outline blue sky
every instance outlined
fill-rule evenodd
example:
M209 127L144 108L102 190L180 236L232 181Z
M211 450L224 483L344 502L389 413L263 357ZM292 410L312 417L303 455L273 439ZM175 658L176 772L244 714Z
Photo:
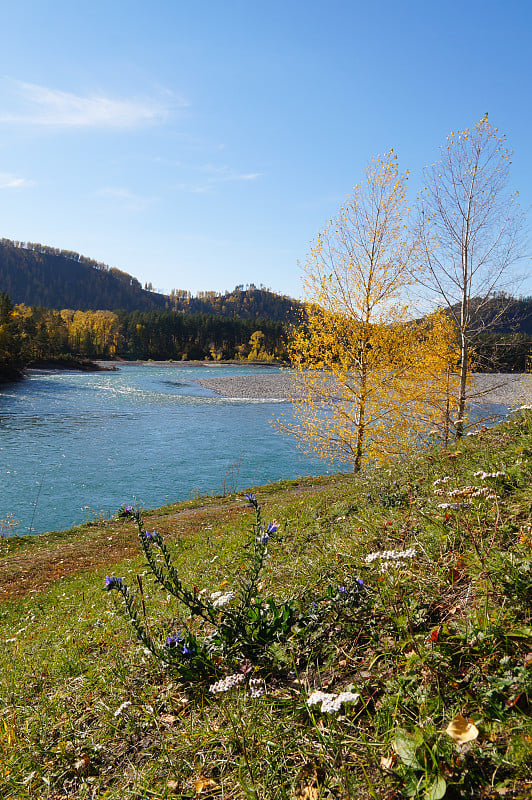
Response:
M292 296L300 296L298 261L304 261L316 233L334 216L374 155L395 148L401 169L409 169L411 200L422 185L422 168L435 160L448 132L474 125L486 112L513 149L512 181L529 220L532 203L532 122L530 49L532 6L528 0L445 0L361 3L356 0L199 0L193 3L179 0L90 0L3 0L0 58L0 236L72 249L126 271L166 292L173 288L221 291L252 282ZM532 292L530 280L522 291Z

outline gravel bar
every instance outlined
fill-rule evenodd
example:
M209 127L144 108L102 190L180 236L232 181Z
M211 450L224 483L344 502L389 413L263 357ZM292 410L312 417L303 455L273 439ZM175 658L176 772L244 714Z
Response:
M240 399L289 400L294 396L295 390L294 381L288 373L279 374L264 374L240 376L234 376L196 380L195 382L206 388L211 390L224 397Z
M274 375L264 374L203 379L195 381L205 388L209 389L224 397L239 399L289 400L294 396L295 390L294 381L288 372ZM509 407L532 403L532 374L507 373L474 374L470 395L474 402L505 405Z

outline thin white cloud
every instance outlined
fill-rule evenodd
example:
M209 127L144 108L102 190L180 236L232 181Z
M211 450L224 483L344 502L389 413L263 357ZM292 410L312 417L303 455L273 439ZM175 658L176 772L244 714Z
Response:
M187 182L179 184L177 188L182 191L193 193L207 193L213 190L217 184L230 182L251 181L261 177L261 173L244 173L236 171L225 165L217 166L210 164L195 167L177 162L175 166L185 167L191 171L206 174L205 180Z
M24 188L36 185L34 181L19 177L11 173L0 173L0 189Z
M137 211L142 210L156 201L156 198L146 197L136 194L128 189L120 187L105 187L95 193L95 196L113 201L128 210Z
M234 181L245 181L254 180L260 177L261 173L241 173L233 170L226 166L215 166L207 163L200 168L202 172L210 173L210 177L208 179L209 183L227 182Z
M77 128L131 128L165 119L170 112L172 106L185 106L184 102L165 89L164 99L115 99L101 93L86 95L80 95L55 89L51 89L34 84L10 80L8 82L13 108L0 112L0 122L5 123L52 127Z
M178 184L176 188L180 191L196 194L201 194L208 193L212 189L211 185L188 183L182 183Z

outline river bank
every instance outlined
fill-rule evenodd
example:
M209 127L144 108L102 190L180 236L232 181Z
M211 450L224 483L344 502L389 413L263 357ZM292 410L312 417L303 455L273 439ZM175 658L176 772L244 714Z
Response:
M132 517L118 517L59 534L3 542L0 605L0 707L3 735L0 739L0 796L10 800L49 800L53 798L151 798L224 796L229 800L333 797L366 800L403 796L438 797L528 800L530 793L530 743L532 735L530 526L532 414L526 411L475 436L357 477L333 475L314 484L255 487L265 523L274 520L258 588L265 620L289 598L307 624L292 624L245 658L222 654L197 664L190 647L176 647L184 630L197 648L213 630L152 580ZM241 494L160 508L145 515L146 530L160 533L181 582L201 604L225 594L237 609L256 531L252 507ZM120 579L136 599L136 623L156 645L157 659L137 640L116 587Z

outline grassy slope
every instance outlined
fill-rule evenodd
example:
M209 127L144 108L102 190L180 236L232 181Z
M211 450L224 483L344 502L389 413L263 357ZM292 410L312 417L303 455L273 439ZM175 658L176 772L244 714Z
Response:
M362 478L327 479L311 491L298 485L266 487L257 491L266 519L276 517L281 527L269 549L263 591L281 599L295 594L305 607L328 585L348 585L356 576L364 579L366 603L359 609L345 608L290 643L276 673L263 673L268 694L253 701L242 687L213 698L207 686L185 687L145 654L122 619L117 595L102 593L103 575L112 571L134 586L136 574L146 574L142 556L132 554L135 533L127 521L95 524L72 532L3 543L1 584L0 627L0 797L5 798L148 798L217 796L227 798L358 798L441 797L446 784L446 798L531 797L532 671L531 604L532 413L527 412L504 425L465 440L457 446ZM189 503L151 513L146 527L157 527L172 545L178 570L191 584L211 591L234 587L242 567L242 551L253 516L237 498L214 499L196 510ZM145 577L146 609L154 634L162 638L183 622L183 614ZM448 475L450 479L440 490L490 484L498 499L469 499L470 506L459 511L438 508L439 503L467 500L435 494L433 481ZM361 702L343 707L341 714L325 714L305 704L311 690L342 691L349 687L361 694ZM459 748L444 730L459 712L476 723L480 736ZM416 548L416 556L382 572L378 559L367 565L363 558L374 550ZM480 480L475 471L504 471L505 478Z

